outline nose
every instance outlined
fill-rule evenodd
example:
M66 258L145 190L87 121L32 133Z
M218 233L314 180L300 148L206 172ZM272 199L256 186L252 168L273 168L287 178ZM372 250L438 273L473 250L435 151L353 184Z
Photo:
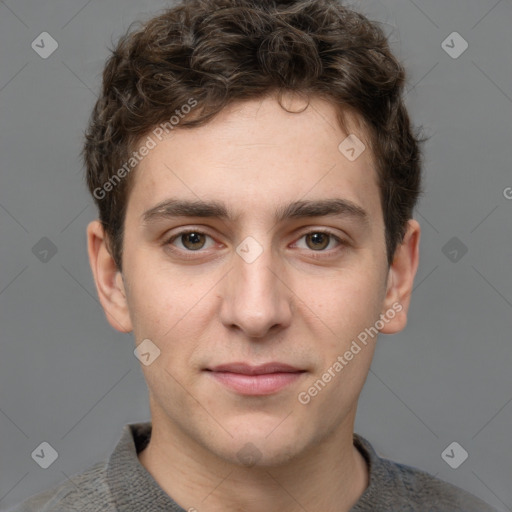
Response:
M277 331L290 325L292 314L292 307L293 293L286 284L286 280L283 263L278 261L277 256L273 255L271 249L266 245L260 255L254 260L234 254L233 267L224 280L221 295L223 299L220 314L221 321L229 329L238 329L249 338L263 338L272 330Z

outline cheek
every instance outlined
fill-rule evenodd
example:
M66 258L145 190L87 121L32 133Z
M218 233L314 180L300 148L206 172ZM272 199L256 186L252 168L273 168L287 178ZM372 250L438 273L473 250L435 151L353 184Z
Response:
M194 313L194 307L200 300L206 285L203 280L199 280L195 283L182 272L171 272L158 261L151 261L151 258L140 255L127 270L130 284L127 297L135 333L145 337L168 338L176 327L181 327L180 323Z
M297 279L295 290L299 297L308 297L301 301L303 314L310 318L312 322L316 322L329 332L337 337L346 341L347 337L357 335L358 331L373 323L379 316L383 296L380 282L381 276L376 272L372 272L371 268L359 268L345 269L324 279Z
M145 265L134 267L143 270L131 275L131 284L129 288L128 301L137 344L148 338L161 350L155 366L159 372L153 371L152 365L144 368L147 378L157 386L162 385L173 386L172 374L181 382L190 377L187 373L190 369L191 361L202 342L206 326L211 319L215 305L212 301L214 290L209 280L202 278L193 278L182 272L172 272L157 265L152 266L146 259Z

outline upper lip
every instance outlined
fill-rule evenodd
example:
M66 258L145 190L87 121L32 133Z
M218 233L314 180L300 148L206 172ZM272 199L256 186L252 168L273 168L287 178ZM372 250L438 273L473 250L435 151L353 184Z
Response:
M252 365L242 362L235 362L233 363L223 364L209 368L206 370L217 372L228 372L249 375L257 375L277 373L292 373L305 371L287 364L276 362L271 362L259 365Z

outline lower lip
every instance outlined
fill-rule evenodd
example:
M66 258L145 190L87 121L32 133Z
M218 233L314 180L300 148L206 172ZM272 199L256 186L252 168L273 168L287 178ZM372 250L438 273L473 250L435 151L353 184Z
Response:
M213 372L212 370L211 374L217 381L229 388L241 394L257 396L266 395L278 392L287 386L297 381L304 372L281 372L268 374L254 375L248 375L229 372Z

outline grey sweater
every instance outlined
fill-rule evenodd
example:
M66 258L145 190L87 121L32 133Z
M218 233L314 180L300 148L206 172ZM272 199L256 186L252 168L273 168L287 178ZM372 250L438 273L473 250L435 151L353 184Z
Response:
M111 455L106 461L96 464L87 470L56 487L29 499L8 512L182 512L186 512L167 495L139 461L137 455L148 443L151 433L151 422L125 425L121 438ZM496 512L491 507L467 492L432 476L426 472L379 457L369 442L358 434L354 434L354 443L367 462L369 470L369 485L351 512L387 511L400 512Z

